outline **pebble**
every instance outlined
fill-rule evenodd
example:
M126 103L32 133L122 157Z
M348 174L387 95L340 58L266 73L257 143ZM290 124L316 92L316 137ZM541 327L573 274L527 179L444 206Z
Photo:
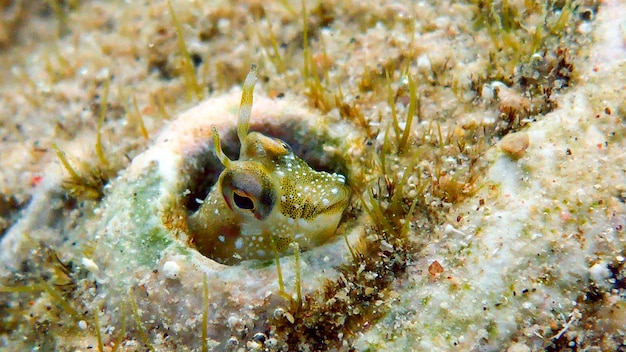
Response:
M507 352L529 352L532 350L528 346L522 343L514 343L507 348Z
M425 54L423 54L418 57L417 62L417 66L420 71L425 72L429 72L432 70L430 58Z
M174 261L169 260L171 261L166 261L163 265L162 271L166 278L171 279L177 279L180 272L180 266Z
M596 282L600 282L610 277L611 276L611 272L610 271L605 263L597 263L595 264L589 268L589 272L592 279Z
M511 133L502 138L501 143L501 150L512 159L516 160L520 158L524 155L526 151L529 146L529 137L527 133L523 132L518 132L514 133Z
M97 273L99 270L99 268L97 264L92 260L88 258L84 257L81 260L81 264L82 264L84 268L93 273Z

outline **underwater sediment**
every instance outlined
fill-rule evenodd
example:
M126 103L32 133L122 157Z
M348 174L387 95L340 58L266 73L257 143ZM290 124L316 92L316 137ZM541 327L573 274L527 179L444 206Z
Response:
M351 350L559 350L570 348L613 350L624 348L624 276L625 170L625 6L618 1L567 1L563 2L501 1L360 3L240 2L124 4L89 1L0 2L0 71L1 171L0 184L0 348L8 350ZM274 260L246 260L225 266L196 251L186 223L213 186L222 168L213 151L212 126L218 129L226 155L237 159L237 116L244 77L253 62L260 68L249 129L284 140L311 168L344 175L353 193L333 240L300 253L300 261L288 253L280 259L285 291L281 294Z

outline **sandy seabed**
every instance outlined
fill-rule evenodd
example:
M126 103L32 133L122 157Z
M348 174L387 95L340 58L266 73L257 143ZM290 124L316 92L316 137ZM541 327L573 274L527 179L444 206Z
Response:
M7 350L335 350L612 350L626 349L625 201L626 197L626 5L617 0L556 2L546 6L530 1L431 1L306 3L306 17L301 2L227 2L171 1L185 44L183 48L167 2L33 1L0 1L0 332L0 348ZM338 234L346 236L321 247L302 253L304 309L279 296L274 263L247 262L225 267L201 255L188 244L184 223L190 209L186 196L207 169L204 155L211 155L210 127L216 125L226 136L227 153L237 149L233 136L241 84L252 62L260 66L252 128L288 141L309 163L329 167L337 158L357 194L377 203L399 234L379 228L381 221L355 194ZM94 176L93 188L67 187L71 175L60 161L59 152L82 174ZM295 292L295 259L291 256L282 258L288 294ZM401 205L394 205L381 186L396 183ZM351 247L372 255L372 260L358 259L351 258Z

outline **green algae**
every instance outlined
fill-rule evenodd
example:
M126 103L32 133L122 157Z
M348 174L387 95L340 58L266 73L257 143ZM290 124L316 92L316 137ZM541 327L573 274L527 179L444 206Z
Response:
M150 169L133 184L122 186L122 188L114 191L110 196L113 200L119 197L130 197L129 208L118 211L129 211L128 218L130 221L128 225L128 230L133 232L134 236L129 236L132 242L131 247L136 250L139 255L131 259L137 261L139 265L146 266L150 266L155 264L161 256L161 253L175 241L173 234L159 221L160 217L154 215L162 213L162 206L160 202L162 182L162 178L158 176L155 169ZM127 244L120 240L119 245L125 247ZM118 246L119 250L125 249Z
M170 235L161 228L156 228L156 227L143 232L139 233L138 237L142 239L138 243L137 249L139 249L142 254L139 258L139 263L142 265L152 265L160 259L162 251L170 245L173 241Z

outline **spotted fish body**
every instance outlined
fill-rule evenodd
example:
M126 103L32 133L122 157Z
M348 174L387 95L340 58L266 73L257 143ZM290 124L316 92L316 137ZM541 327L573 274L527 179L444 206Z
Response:
M237 132L241 143L240 159L231 161L222 153L217 133L214 129L214 141L216 153L225 167L218 180L198 211L189 218L188 224L193 242L200 252L222 263L230 264L249 259L271 259L276 254L285 254L290 244L296 242L302 250L320 245L333 236L350 197L350 190L345 184L345 176L314 170L294 153L284 141L255 132L247 133L254 81L249 83L250 73L245 85ZM254 67L251 74L255 74Z

